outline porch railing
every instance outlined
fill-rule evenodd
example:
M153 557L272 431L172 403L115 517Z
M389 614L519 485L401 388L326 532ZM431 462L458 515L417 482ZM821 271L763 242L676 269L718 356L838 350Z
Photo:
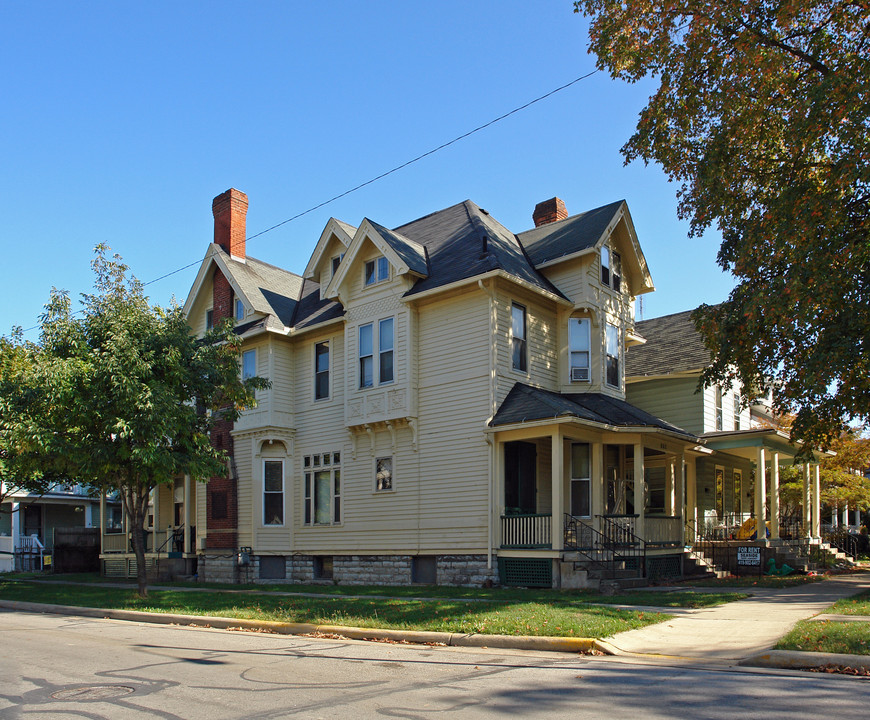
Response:
M519 515L501 515L501 535L503 548L552 548L551 530L553 517L549 514L517 514Z
M635 516L597 516L600 522L601 531L597 530L588 522L566 513L564 520L566 550L576 551L580 557L579 563L599 569L603 577L615 578L621 576L643 577L646 570L646 542L633 533Z
M683 543L683 522L681 516L651 517L647 516L644 520L644 534L647 544L659 547L681 547Z

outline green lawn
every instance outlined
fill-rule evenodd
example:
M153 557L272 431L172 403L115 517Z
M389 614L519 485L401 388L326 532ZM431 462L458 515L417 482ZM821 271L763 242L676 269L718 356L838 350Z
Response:
M864 616L870 615L870 590L853 597L841 599L824 612L831 614L858 615Z
M98 584L84 585L47 584L0 579L0 598L80 606L256 619L275 621L450 632L581 637L601 637L663 621L669 615L597 606L568 599L558 602L487 600L476 602L447 599L424 601L401 599L350 598L337 596L313 598L258 592L233 593L225 592L188 592L181 590L150 591L150 597L142 601L133 590L103 587Z
M776 589L792 587L826 580L828 576L819 574L815 575L764 576L729 577L718 579L714 578L703 580L686 581L693 587L728 588L746 588L750 589L754 587Z
M776 649L864 655L870 655L870 623L814 621L802 621L789 633L778 642Z

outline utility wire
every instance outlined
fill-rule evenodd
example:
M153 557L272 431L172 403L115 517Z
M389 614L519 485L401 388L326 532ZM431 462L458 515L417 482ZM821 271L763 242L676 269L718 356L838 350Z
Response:
M315 211L409 166L499 122L578 83L596 74L599 70L593 70L522 105L507 112L397 166L315 205L291 217L246 238L246 243ZM201 258L144 283L143 287L153 284L185 270L200 264ZM36 325L23 331L28 332L40 326Z

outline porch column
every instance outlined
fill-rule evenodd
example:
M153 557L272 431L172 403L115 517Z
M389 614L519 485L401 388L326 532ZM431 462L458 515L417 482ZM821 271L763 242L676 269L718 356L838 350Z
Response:
M821 538L820 505L820 467L815 463L812 478L812 537L817 538Z
M666 471L665 488L665 515L670 516L674 516L675 498L675 475L674 458L670 458Z
M807 538L812 536L810 530L810 468L809 463L804 463L804 478L803 491L804 495L802 504L803 508L804 532Z
M676 503L674 507L675 511L674 514L684 519L686 502L685 489L685 478L686 466L685 457L682 453L677 459L675 466L675 493Z
M771 487L770 491L771 503L771 540L778 540L780 537L780 517L779 494L779 453L775 452L772 454L771 471Z
M698 535L697 490L697 458L691 458L686 465L687 501L687 520L690 529L688 541L693 542L697 539Z
M191 489L191 479L189 475L185 475L183 488L184 498L184 517L183 550L186 554L191 552L191 536L192 512Z
M605 505L604 499L605 495L604 460L603 443L599 442L593 442L591 448L592 453L591 482L591 511L593 526L600 531L600 523L596 517L604 513Z
M766 537L766 522L765 511L766 489L766 468L765 449L761 446L757 450L756 468L755 499L756 533L757 540L764 540Z
M159 524L159 486L155 486L151 492L153 513L152 540L152 552L156 552L158 546L158 535L157 535Z
M636 520L635 534L641 538L645 538L645 514L644 501L645 497L644 466L644 453L642 443L637 443L633 445L634 463L634 504L635 512L638 516Z
M564 533L563 524L564 502L564 462L563 441L561 433L561 429L557 428L551 436L552 448L551 471L551 485L552 503L551 520L552 524L551 533L552 550L564 550Z
M13 545L13 551L21 545L21 506L19 502L13 501L11 505L11 534Z
M106 532L106 497L104 492L100 492L99 516L100 522L100 549L101 555L104 551L104 547L103 545Z
M849 508L848 503L845 503L843 511L843 524L847 529L849 525Z
M84 505L84 525L87 529L93 527L93 504L87 500Z

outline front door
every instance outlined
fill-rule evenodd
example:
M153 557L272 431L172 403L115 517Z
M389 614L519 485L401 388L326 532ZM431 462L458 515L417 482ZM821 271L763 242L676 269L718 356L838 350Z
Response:
M27 537L35 535L42 541L42 533L43 529L42 520L42 505L28 505L23 507L23 535Z
M535 514L537 510L536 493L536 444L525 442L507 442L504 447L505 471L505 515L528 514Z

